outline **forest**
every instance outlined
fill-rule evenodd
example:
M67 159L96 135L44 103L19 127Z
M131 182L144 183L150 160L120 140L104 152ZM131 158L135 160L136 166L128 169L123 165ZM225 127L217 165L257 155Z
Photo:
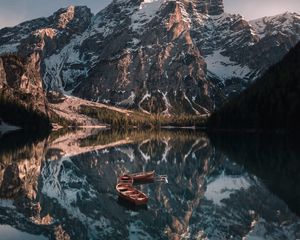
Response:
M208 122L209 129L220 129L231 130L235 129L244 130L274 130L278 131L295 130L300 130L300 113L299 115L300 107L300 43L298 43L280 62L269 68L263 76L257 80L241 94L230 99L217 111L213 113Z

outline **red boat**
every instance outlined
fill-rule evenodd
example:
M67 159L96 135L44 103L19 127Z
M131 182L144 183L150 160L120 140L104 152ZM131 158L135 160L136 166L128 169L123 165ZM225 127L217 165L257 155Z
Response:
M124 175L119 177L117 182L116 189L120 197L121 198L136 205L143 205L147 204L148 200L148 196L135 188L134 187L133 185L135 181L138 182L144 182L142 183L150 182L154 181L155 173L155 171L151 171L149 172L143 172L131 174Z
M133 187L125 184L119 183L118 185L117 183L116 189L120 197L136 205L142 205L147 204L148 200L148 199L147 195L146 195Z
M151 171L147 172L142 172L130 174L128 175L133 178L134 181L145 182L149 182L154 180L155 175L155 171Z
M128 175L125 175L118 178L118 184L121 184L128 185L132 186L134 181L132 177Z

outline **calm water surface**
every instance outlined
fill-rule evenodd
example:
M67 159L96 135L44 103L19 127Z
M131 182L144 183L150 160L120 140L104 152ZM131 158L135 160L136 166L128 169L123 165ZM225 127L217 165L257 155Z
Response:
M209 137L203 133L192 131L128 132L121 133L93 130L82 130L69 133L54 133L45 139L35 139L19 132L2 136L0 140L0 239L192 239L300 239L300 148L296 137L285 136L225 135L218 134ZM157 174L168 176L168 183L154 183L138 187L150 197L148 207L137 208L120 201L115 191L116 177L124 173L155 170Z

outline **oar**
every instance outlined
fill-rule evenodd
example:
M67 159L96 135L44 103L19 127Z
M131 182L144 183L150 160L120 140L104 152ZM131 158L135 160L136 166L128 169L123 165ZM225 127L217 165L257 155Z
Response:
M153 179L157 182L163 182L168 183L168 180L166 175L159 175L157 176Z

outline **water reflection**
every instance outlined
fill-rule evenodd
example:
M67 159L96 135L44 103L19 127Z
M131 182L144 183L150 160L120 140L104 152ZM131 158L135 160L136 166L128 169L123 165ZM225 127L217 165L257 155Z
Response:
M299 135L267 134L252 134L229 133L225 134L219 134L211 136L212 143L219 149L225 153L229 158L231 160L246 168L248 172L259 177L266 186L275 194L284 200L288 204L290 208L300 216L300 191L297 190L300 184L300 146Z
M274 166L284 170L285 175L294 170L296 165L286 157L285 164L276 162L280 152L259 151L247 143L243 145L239 137L212 136L212 141L216 147L212 145L206 134L192 131L128 132L115 132L86 129L81 131L51 134L47 139L32 141L11 149L7 147L1 150L0 177L0 213L2 226L10 226L28 234L51 239L203 239L236 239L256 237L275 239L300 239L300 220L290 209L297 213L297 208L284 195L292 196L291 191L297 191L296 185L289 185L285 192L275 191L270 183L279 172ZM115 189L116 179L118 175L128 172L146 171L155 169L158 174L168 175L169 184L158 183L140 186L141 190L150 197L148 207L135 209L119 201ZM262 153L272 166L272 170L263 165L250 162L254 154L259 160ZM297 183L298 179L281 178L283 189L284 184ZM291 149L290 155L295 159L299 154ZM277 195L272 194L268 188Z

